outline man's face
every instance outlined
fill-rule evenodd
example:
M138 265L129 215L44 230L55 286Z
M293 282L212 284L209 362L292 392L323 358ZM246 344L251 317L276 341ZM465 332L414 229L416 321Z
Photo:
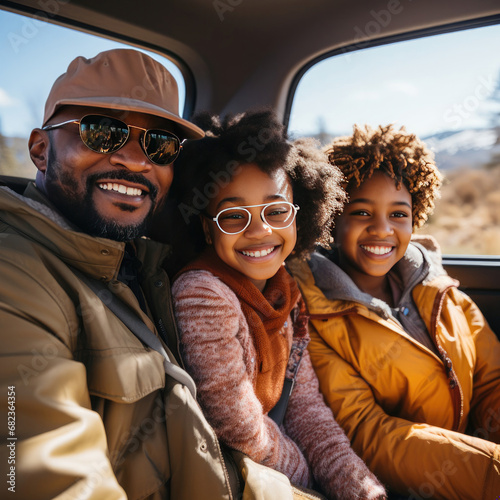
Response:
M42 134L49 134L45 154L45 161L36 163L40 171L37 177L37 185L66 218L86 233L119 241L127 241L147 233L147 226L152 214L162 206L173 178L173 164L162 166L152 163L141 148L140 142L142 131L132 128L126 144L116 152L109 154L96 153L85 146L80 137L78 124L69 124ZM78 120L87 114L99 114L116 117L128 124L147 129L156 128L173 131L172 124L167 120L146 114L77 106L68 106L50 120L49 125L73 119Z

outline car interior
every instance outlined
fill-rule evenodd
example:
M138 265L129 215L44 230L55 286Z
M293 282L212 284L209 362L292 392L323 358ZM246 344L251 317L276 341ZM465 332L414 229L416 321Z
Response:
M496 0L338 0L311 0L307 2L296 0L171 0L167 2L152 0L137 2L110 0L105 2L94 0L31 0L5 1L1 0L0 9L53 24L119 41L164 55L179 68L185 83L184 117L189 118L194 112L206 110L220 114L237 113L250 108L271 106L285 124L289 124L296 91L304 74L318 63L328 58L341 57L362 50L449 33L462 32L500 24L500 2ZM481 308L496 333L500 336L500 251L488 255L450 254L444 251L443 262L449 274L459 280L462 288ZM2 175L0 180L20 193L28 180L22 176ZM481 238L481 232L472 234L468 238ZM437 83L437 75L430 74L429 78ZM50 58L52 54L44 53L39 58ZM376 88L378 82L370 81L371 87Z

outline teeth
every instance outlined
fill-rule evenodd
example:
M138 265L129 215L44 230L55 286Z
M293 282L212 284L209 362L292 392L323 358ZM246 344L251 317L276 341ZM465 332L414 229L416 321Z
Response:
M243 255L253 257L263 257L269 254L273 251L275 247L272 247L272 248L265 250L258 251L254 252L248 251L242 251Z
M392 250L392 247L380 246L365 246L361 245L361 248L371 253L373 253L377 255L384 255L388 253Z
M132 187L128 187L117 183L106 182L108 183L103 183L97 185L104 190L108 190L118 192L122 194L126 194L130 196L140 196L144 193L141 189Z

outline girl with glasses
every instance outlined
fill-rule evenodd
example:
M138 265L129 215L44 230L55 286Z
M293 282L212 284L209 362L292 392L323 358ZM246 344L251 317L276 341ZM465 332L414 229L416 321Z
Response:
M384 489L351 448L348 440L324 402L307 351L308 336L307 317L297 286L283 265L289 255L301 258L311 251L316 243L328 243L333 217L339 210L345 195L339 187L340 175L310 141L289 143L283 126L270 111L248 113L222 121L208 115L198 117L197 124L208 131L205 138L186 145L176 164L170 204L176 214L172 234L183 234L175 243L178 269L173 286L174 306L180 332L181 351L186 367L197 384L199 402L222 443L249 456L254 461L284 473L295 486L318 489L330 499L384 499Z

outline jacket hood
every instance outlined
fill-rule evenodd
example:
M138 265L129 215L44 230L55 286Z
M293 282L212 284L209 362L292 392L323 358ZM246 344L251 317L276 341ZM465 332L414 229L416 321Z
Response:
M0 221L5 223L18 233L37 244L41 245L57 256L67 264L73 266L98 279L110 280L116 278L123 255L125 243L102 238L94 237L79 231L66 220L34 185L30 183L22 196L6 187L0 187Z
M425 284L439 276L447 274L441 264L441 256L439 248L434 239L430 237L418 237L418 241L412 241L403 257L394 267L390 273L396 275L402 284L402 294L396 309L405 310L407 302L411 300L411 293L416 284ZM311 257L309 263L316 284L328 299L333 300L356 302L365 306L385 318L393 315L393 311L387 303L360 290L348 274L326 256L316 252Z

